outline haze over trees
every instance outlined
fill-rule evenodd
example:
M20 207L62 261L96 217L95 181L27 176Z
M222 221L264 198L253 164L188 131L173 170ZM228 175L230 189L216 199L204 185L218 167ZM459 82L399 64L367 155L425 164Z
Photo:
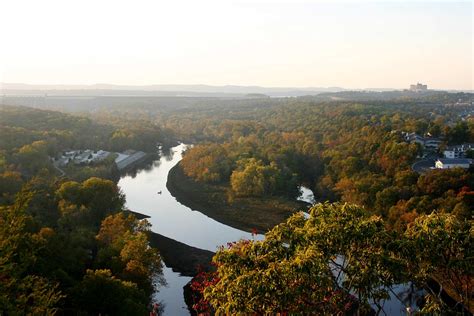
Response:
M220 249L213 260L217 265L215 274L201 276L206 282L194 285L205 297L198 307L233 312L319 312L323 314L362 312L380 308L371 301L386 298L388 286L410 281L429 288L431 279L439 283L459 302L472 309L472 213L474 209L474 176L470 169L434 170L419 174L410 167L424 152L420 146L405 139L404 132L433 135L443 139L441 149L448 145L474 141L474 123L471 118L459 119L469 109L444 104L470 96L446 94L409 99L322 102L320 98L220 100L216 99L187 100L182 106L154 106L151 101L102 106L91 112L86 107L77 115L20 107L0 106L0 282L0 311L9 314L42 313L143 314L150 310L151 295L162 282L160 255L148 242L150 225L124 212L125 198L112 180L117 180L112 161L68 171L62 177L50 159L69 149L140 150L155 153L158 143L171 144L179 140L194 144L185 154L179 166L187 177L199 183L224 188L230 198L267 201L271 207L273 198L295 201L300 184L311 188L319 201L340 202L314 206L309 219L298 213L269 232L264 241L239 241L227 249ZM425 311L445 311L449 309L433 291L424 304ZM344 278L334 276L337 269L344 270Z
M47 315L97 316L270 315L376 316L383 315L474 315L474 172L473 1L302 1L280 0L122 1L0 0L0 266L0 316Z

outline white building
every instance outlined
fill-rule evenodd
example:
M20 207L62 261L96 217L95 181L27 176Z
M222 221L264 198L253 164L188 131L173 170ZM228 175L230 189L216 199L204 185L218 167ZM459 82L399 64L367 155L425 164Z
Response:
M118 153L118 157L114 160L119 170L127 169L126 168L142 160L147 157L146 153L145 153L141 151L128 150L122 153Z
M443 153L446 158L461 158L465 157L467 151L473 150L474 152L474 144L461 144L463 145L451 146L446 148Z
M472 159L459 159L461 158L455 159L445 159L441 158L436 161L435 166L438 169L444 169L459 168L468 169L472 163Z
M102 150L97 151L89 149L83 150L76 150L68 151L64 152L60 159L59 164L60 166L64 166L71 162L78 165L85 164L89 164L93 162L98 162L103 160L107 158L110 154L110 152Z

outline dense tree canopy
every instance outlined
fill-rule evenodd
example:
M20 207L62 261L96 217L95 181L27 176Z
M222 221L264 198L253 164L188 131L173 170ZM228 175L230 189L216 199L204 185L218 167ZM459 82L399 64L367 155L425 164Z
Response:
M127 98L108 99L110 103L75 109L76 115L12 106L0 106L0 314L45 314L57 312L85 314L146 314L152 293L160 282L161 262L159 255L148 243L149 225L123 213L124 197L113 182L99 178L114 179L113 159L97 165L68 169L64 178L50 160L68 149L103 149L113 151L132 149L155 152L157 143L170 143L177 139L196 144L185 153L181 166L184 173L195 180L224 187L231 196L268 199L279 195L293 200L298 193L298 186L304 184L313 190L317 199L351 203L316 205L308 218L299 213L267 233L265 241L241 241L217 252L215 259L217 274L202 276L203 304L223 313L305 313L336 314L377 310L393 284L411 281L430 290L430 278L440 282L453 298L467 306L472 305L472 216L474 208L474 177L471 169L435 170L420 174L410 168L424 153L420 145L406 141L405 132L442 138L441 151L445 146L474 141L474 120L465 114L472 109L452 104L461 99L472 103L472 95L439 93L413 98L405 96L386 97L397 93L343 92L312 97L251 99L173 98L132 100ZM447 311L435 290L429 292L425 311ZM330 102L333 96L345 101Z
M28 108L0 106L0 313L9 315L69 313L143 315L148 310L152 295L163 282L160 278L161 272L161 259L157 251L149 246L148 237L150 225L133 217L123 215L125 198L114 182L94 176L99 175L110 177L112 172L106 162L101 165L72 169L62 178L57 178L58 172L52 165L52 158L67 149L83 148L114 150L135 149L155 151L157 143L162 136L160 128L149 122L133 123L123 126L100 123L87 118L67 115L58 112L35 110ZM69 178L82 179L75 182Z
M46 242L45 238L48 233L44 230L34 233L28 230L28 226L32 219L24 213L24 204L18 204L14 206L4 207L0 207L0 312L13 315L28 314L52 314L56 312L58 308L58 303L64 297L58 287L58 283L53 280L49 280L39 273L35 272L35 265L41 248L45 247Z
M453 215L432 214L420 217L402 233L388 230L381 217L368 215L364 209L354 205L342 204L317 204L311 210L308 218L302 213L296 214L267 233L263 241L239 241L219 250L213 259L218 271L209 275L201 275L192 286L202 291L203 299L196 307L204 310L209 307L222 314L313 313L329 315L359 312L366 315L372 309L379 312L395 285L412 281L417 285L431 289L429 282L433 273L439 277L438 281L449 282L458 299L467 306L471 303L473 275L471 258L474 250L472 243L472 221L460 220ZM429 311L450 310L433 290L422 310ZM403 302L409 306L415 302Z
M196 127L196 133L201 134L196 125L206 124L206 138L212 141L195 146L187 151L181 164L186 174L196 180L227 185L236 196L250 196L281 195L293 198L297 193L297 186L302 183L312 188L318 200L341 201L362 205L369 211L383 216L392 227L403 227L417 216L437 209L444 212L453 212L468 219L474 209L467 199L474 185L472 172L467 170L445 171L436 170L420 175L412 170L411 165L423 155L421 145L406 141L403 132L416 132L422 135L431 131L444 139L443 146L474 140L474 122L468 121L449 125L448 121L456 121L457 109L428 104L378 104L374 102L369 104L339 103L313 103L305 100L289 101L287 105L276 102L269 108L265 104L270 101L264 100L262 106L249 115L250 109L241 108L233 114L234 120L216 120L216 116L229 114L223 110L212 115L200 114L201 118L183 128L188 129ZM463 133L452 132L462 129Z
M115 314L120 311L139 315L148 308L151 295L161 283L161 260L157 251L149 246L148 239L150 225L143 221L139 221L130 215L126 216L122 213L124 197L112 181L95 178L79 183L70 181L59 184L40 177L35 177L25 185L18 194L14 204L0 207L0 311L9 314L50 314L58 311L73 310L79 312ZM104 294L104 288L110 288L111 292Z

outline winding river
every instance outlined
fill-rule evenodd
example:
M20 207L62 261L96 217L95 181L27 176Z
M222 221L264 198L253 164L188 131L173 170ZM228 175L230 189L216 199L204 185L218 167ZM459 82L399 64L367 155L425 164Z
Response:
M200 212L193 210L177 201L166 188L166 184L169 171L181 160L183 151L188 147L184 143L172 148L166 153L162 153L159 160L154 161L149 168L139 170L136 174L123 176L118 184L121 189L126 196L126 206L131 210L150 216L149 220L152 225L152 230L160 234L191 246L216 252L217 247L231 241L235 241L242 238L249 239L253 238L262 239L264 236L258 235L253 237L250 233L236 229L216 221ZM190 314L184 301L183 288L192 278L183 276L168 267L164 267L163 272L167 285L161 288L155 296L155 300L160 302L164 308L163 315L186 315ZM311 190L301 187L302 194L298 199L311 203L315 202L314 196ZM387 307L389 316L394 311L400 312L403 307L393 299L388 301Z
M139 171L135 176L125 176L121 178L118 184L126 196L126 206L132 210L150 216L149 220L152 225L152 230L160 234L194 247L209 250L214 252L218 246L243 238L251 238L251 234L231 227L216 221L200 212L193 210L177 201L166 188L167 177L169 172L182 158L182 152L186 149L186 145L181 144L175 147L171 148L170 152L154 162L151 168Z
M182 159L182 152L187 148L184 143L170 149L170 151L162 154L159 160L154 161L150 168L139 170L134 176L126 175L121 178L118 185L126 196L126 208L150 216L149 220L152 225L152 231L186 244L195 247L212 251L216 251L217 247L231 241L235 241L242 238L252 239L251 233L236 229L216 221L211 218L180 203L170 194L166 187L168 172ZM161 288L154 299L161 302L164 307L164 315L189 315L183 296L183 286L190 281L190 277L181 276L179 273L173 272L171 268L165 267L163 273L168 285ZM258 240L264 236L256 236Z

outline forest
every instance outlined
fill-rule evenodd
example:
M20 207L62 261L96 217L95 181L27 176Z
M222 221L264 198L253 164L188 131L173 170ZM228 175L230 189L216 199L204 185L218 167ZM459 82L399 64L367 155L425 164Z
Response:
M209 183L227 183L230 191L239 196L287 195L291 197L297 194L297 184L305 184L312 188L318 201L341 201L363 206L369 213L383 216L391 227L403 228L421 214L430 213L434 210L456 214L465 219L470 219L474 207L473 174L468 170L433 170L424 174L417 174L410 166L424 154L419 144L406 142L402 132L413 132L423 135L428 133L444 140L440 150L449 145L474 142L474 121L453 121L453 113L430 105L406 104L383 105L342 103L338 104L327 104L297 103L290 106L284 106L273 111L262 111L255 115L256 119L244 121L222 121L206 118L204 133L209 139L187 151L181 165L185 173L196 180Z
M213 260L215 272L198 274L192 285L196 296L196 309L202 312L260 314L264 313L369 314L374 307L369 302L388 296L384 286L409 282L430 289L432 280L443 285L455 300L472 310L473 280L473 245L474 175L472 169L432 170L419 174L411 166L426 154L421 145L405 140L406 132L442 139L437 155L447 146L474 142L474 120L463 116L470 107L452 105L453 100L473 100L470 94L439 94L414 99L404 98L373 99L358 95L357 100L329 101L327 97L231 99L207 98L188 99L179 106L166 105L130 101L115 106L77 107L72 115L66 106L55 107L68 113L17 106L0 106L0 312L10 315L37 314L144 315L153 309L151 296L163 283L160 253L149 245L150 224L131 215L125 208L125 198L115 183L117 170L107 160L62 177L54 167L51 158L66 150L87 148L120 151L132 149L155 153L158 144L172 144L178 141L194 144L185 154L178 166L187 178L210 187L217 186L226 190L228 199L296 200L301 184L311 189L319 203L308 209L309 216L298 211L267 232L264 241L241 240L219 249ZM423 312L442 313L454 310L433 291L425 297Z
M186 152L180 166L187 176L204 183L227 186L231 195L251 197L286 196L290 199L296 197L298 185L304 184L312 189L318 201L339 202L348 204L321 205L312 210L309 221L291 217L287 223L277 226L266 234L265 242L243 241L221 249L214 258L217 272L198 276L192 286L198 293L195 307L202 312L214 311L222 313L301 313L316 312L322 314L356 313L369 314L375 301L389 295L379 288L416 280L417 284L430 289L433 279L445 286L452 295L472 309L473 282L472 275L472 216L474 209L474 177L472 169L431 170L420 174L412 169L412 165L426 154L422 146L404 139L407 132L442 139L441 146L430 155L440 155L447 146L474 142L474 121L459 119L465 109L424 102L312 102L299 100L264 110L242 111L236 120L224 119L226 111L219 117L204 114L201 121L189 121L175 129L185 137L192 137L192 129L197 128L204 136L196 146ZM354 258L358 263L342 268L346 283L341 284L326 270L331 271L330 258L341 256ZM378 240L371 230L366 240L360 230L365 220L378 222L373 227L388 239L377 251L368 243ZM447 313L450 309L433 293L426 298L422 311L428 313ZM338 217L348 209L350 221ZM329 244L336 240L342 242L329 249ZM356 302L348 293L358 293ZM382 266L388 270L378 271L375 266ZM333 215L335 224L328 223ZM313 234L324 237L315 240Z
M138 122L125 122L121 125L99 123L84 117L76 117L56 112L19 107L1 106L0 111L0 280L0 313L8 315L83 314L146 315L150 306L151 296L164 281L160 278L162 265L159 253L149 245L150 225L144 220L138 220L124 208L125 198L114 181L95 177L99 175L112 176L103 165L93 166L83 171L88 180L78 182L69 177L61 177L50 161L57 153L68 149L83 148L122 150L132 148L144 150L156 150L156 143L165 137L157 125Z

